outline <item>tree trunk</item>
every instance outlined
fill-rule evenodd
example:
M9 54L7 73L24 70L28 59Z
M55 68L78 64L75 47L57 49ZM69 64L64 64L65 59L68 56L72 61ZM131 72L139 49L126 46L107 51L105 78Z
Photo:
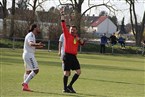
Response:
M142 37L141 32L139 29L140 27L137 22L137 18L135 10L135 1L134 0L130 2L132 2L132 7L133 13L135 20L135 25L136 39L136 44L138 47L141 43L141 35Z
M80 36L81 32L81 14L77 12L75 14L75 18L74 22L75 26L77 26L78 33Z
M3 33L4 37L7 37L7 21L5 17L3 20Z
M15 33L14 32L14 21L15 9L15 0L13 0L12 3L12 7L11 20L11 25L9 38L13 38Z
M142 35L141 39L143 39L143 34L144 30L145 26L144 28L145 22L145 12L144 10L143 21L142 19L141 29Z
M82 1L80 0L78 4L75 4L75 10L74 8L75 12L75 24L77 27L79 36L81 33L81 8L83 0Z

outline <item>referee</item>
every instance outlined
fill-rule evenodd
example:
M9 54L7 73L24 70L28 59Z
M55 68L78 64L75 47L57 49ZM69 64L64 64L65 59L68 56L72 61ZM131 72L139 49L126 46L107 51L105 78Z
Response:
M85 44L84 43L84 41L78 37L77 32L77 27L75 26L70 26L69 32L66 26L65 20L64 13L65 12L61 11L61 24L64 35L64 48L65 54L63 58L64 64L64 70L63 83L64 87L63 92L66 93L75 93L77 92L73 89L72 85L73 87L73 85L79 77L81 73L81 70L79 62L76 55L77 55L78 50L78 46L81 45ZM73 75L72 79L68 85L67 86L68 80L68 78L70 74L70 70L75 70L75 74Z

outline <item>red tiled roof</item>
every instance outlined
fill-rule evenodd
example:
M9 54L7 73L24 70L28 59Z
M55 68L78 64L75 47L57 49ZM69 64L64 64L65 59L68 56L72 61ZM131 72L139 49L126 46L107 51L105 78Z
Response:
M98 17L100 18L98 19L94 22L91 24L91 26L96 27L97 26L104 21L107 17L108 16L100 16L102 17Z

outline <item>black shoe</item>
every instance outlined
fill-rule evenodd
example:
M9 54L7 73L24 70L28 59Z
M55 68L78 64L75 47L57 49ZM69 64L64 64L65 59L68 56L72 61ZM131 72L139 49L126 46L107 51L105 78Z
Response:
M64 89L63 92L64 93L71 93L68 89Z
M70 92L71 93L76 93L76 92L73 88L72 86L68 86L67 88Z

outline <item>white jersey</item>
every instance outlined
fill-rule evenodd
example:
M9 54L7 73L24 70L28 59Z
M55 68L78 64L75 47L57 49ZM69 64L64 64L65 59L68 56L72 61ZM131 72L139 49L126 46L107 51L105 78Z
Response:
M25 52L23 53L34 53L35 51L35 47L34 46L30 46L29 43L29 42L33 41L32 42L36 43L35 35L31 32L29 32L26 36L25 38L23 51Z
M59 42L62 42L61 51L61 58L63 58L64 52L64 34L61 34L60 39L59 37Z
M34 70L38 69L38 65L37 60L36 60L34 55L35 51L35 47L34 46L30 46L29 43L29 42L33 41L31 42L36 43L35 35L31 32L29 32L26 36L25 38L23 51L23 55L24 65L27 71L28 70Z

